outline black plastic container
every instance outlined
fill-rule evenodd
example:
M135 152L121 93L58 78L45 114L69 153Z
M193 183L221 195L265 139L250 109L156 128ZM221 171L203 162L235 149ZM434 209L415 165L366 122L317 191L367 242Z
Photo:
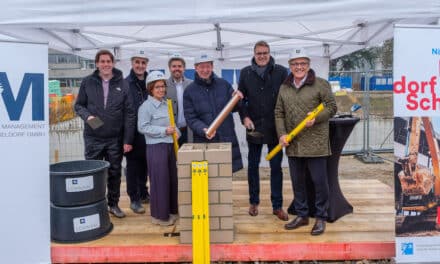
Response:
M84 205L96 202L105 199L106 187L107 171L109 166L109 162L101 160L78 160L58 163L50 165L50 186L51 190L50 195L50 199L53 204L57 206L73 206Z
M88 205L71 207L61 207L51 204L51 237L52 241L64 243L68 243L83 242L97 239L106 235L112 230L113 226L108 213L106 199Z

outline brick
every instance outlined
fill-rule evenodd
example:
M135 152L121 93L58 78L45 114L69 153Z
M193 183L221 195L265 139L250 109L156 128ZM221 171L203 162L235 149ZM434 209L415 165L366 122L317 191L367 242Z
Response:
M178 165L178 178L191 178L191 165L189 164L182 164Z
M219 164L219 169L218 176L227 176L232 177L232 163L225 163L223 164Z
M221 230L226 229L233 229L233 218L231 217L221 217L220 220L220 228Z
M230 177L218 177L216 178L209 178L208 180L209 190L232 190L232 178Z
M230 191L220 191L219 193L220 197L220 201L219 202L223 204L225 203L226 204L231 204L233 203L232 196L232 190Z
M215 217L215 216L228 217L232 217L233 213L233 211L232 204L211 204L209 208L209 212L210 216Z
M179 213L180 217L192 217L192 205L179 205Z
M192 218L188 217L180 217L179 220L179 230L182 231L191 231L192 229Z
M207 144L207 148L205 151L205 158L208 162L209 164L220 163L232 163L232 158L231 143L209 143L211 144Z
M209 198L209 204L212 204L219 203L219 192L217 191L209 191L208 196L209 196L208 200Z
M219 174L219 168L218 164L209 164L208 162L208 177L217 177Z
M210 232L210 242L213 243L232 243L234 238L233 230L224 230L216 231L214 230Z
M202 143L200 144L186 144L179 149L178 154L178 164L191 164L192 161L199 161L204 160L204 151L206 147L206 144Z
M221 143L210 143L206 144L206 146L205 150L209 150L222 149L231 149L231 145L232 145L231 143L223 142Z
M187 205L192 203L191 191L179 191L178 194L178 204L181 205Z
M220 218L218 217L210 217L209 222L210 230L219 230L220 228Z
M183 244L191 244L192 242L192 231L180 231L180 243Z
M191 191L192 186L192 182L190 178L185 178L187 179L178 179L178 188L179 192L182 191Z
M205 153L205 157L208 162L208 164L221 163L232 163L232 154L230 150L210 150L212 151L207 150Z

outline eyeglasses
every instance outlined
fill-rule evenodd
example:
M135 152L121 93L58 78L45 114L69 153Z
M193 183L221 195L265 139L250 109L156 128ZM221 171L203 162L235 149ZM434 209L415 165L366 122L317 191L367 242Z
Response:
M290 66L297 67L304 67L310 64L307 62L300 62L298 63L290 63Z
M260 56L265 56L269 54L269 52L256 52L255 55Z
M158 90L161 89L166 89L166 86L165 85L162 85L158 86L154 86L154 89Z

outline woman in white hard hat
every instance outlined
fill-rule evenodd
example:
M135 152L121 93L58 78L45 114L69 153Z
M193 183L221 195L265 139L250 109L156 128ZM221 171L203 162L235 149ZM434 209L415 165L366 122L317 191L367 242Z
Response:
M180 137L180 131L175 127L170 125L167 103L165 98L166 92L166 79L164 74L159 71L152 71L147 77L146 82L150 97L140 107L138 113L138 131L145 136L147 146L147 158L148 172L150 179L150 211L152 218L152 223L165 226L169 225L173 225L177 218L178 209L177 198L177 174L176 159L173 146L173 140L172 136L176 131Z

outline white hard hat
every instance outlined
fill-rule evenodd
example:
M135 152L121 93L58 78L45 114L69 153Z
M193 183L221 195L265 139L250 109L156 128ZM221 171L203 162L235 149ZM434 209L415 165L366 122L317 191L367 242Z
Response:
M185 65L185 61L184 59L180 53L172 53L170 57L169 56L169 60L168 62L169 64L171 60L181 60Z
M310 60L310 58L309 56L304 48L295 48L292 53L289 54L288 62L289 62L294 59L301 58L306 58Z
M199 55L195 58L195 62L194 63L195 65L203 62L213 62L214 60L214 58L209 55L205 53L203 53Z
M138 51L136 51L136 52L131 58L132 61L134 58L140 58L145 59L148 63L149 59L146 55L145 52L146 51L140 50Z
M146 85L148 86L149 83L159 80L164 80L165 82L167 78L166 78L164 73L160 71L153 71L149 73L146 80Z

